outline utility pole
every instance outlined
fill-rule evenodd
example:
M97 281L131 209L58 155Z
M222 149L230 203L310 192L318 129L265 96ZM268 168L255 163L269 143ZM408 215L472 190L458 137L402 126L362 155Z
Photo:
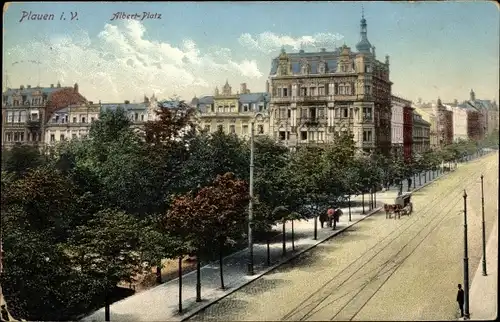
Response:
M482 212L482 243L483 249L482 270L482 274L483 276L487 276L486 257L486 240L485 225L485 221L484 200L484 189L483 180L484 176L482 174L481 176L481 192Z
M250 183L249 192L250 198L249 202L248 225L248 255L247 274L250 276L254 275L253 254L253 238L252 234L253 216L253 192L254 160L254 122L251 122L250 153Z
M465 188L464 191L463 197L464 201L464 309L464 313L465 319L469 319L470 316L469 311L469 279L468 256L468 247L467 224L467 196Z

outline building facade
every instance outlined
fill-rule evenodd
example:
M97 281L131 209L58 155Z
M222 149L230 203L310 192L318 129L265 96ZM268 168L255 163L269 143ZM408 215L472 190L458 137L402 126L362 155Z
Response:
M233 93L231 86L226 82L221 92L216 88L213 96L206 96L199 98L193 98L191 105L197 109L197 121L201 128L210 133L215 132L219 130L230 134L234 134L242 138L249 138L251 131L251 123L254 122L254 135L269 135L269 107L270 99L268 93L251 93L243 82L238 93Z
M453 143L453 112L443 104L439 98L436 105L437 125L438 146L441 148L445 146Z
M3 93L2 102L2 114L6 116L2 119L2 147L10 148L15 144L25 144L37 146L42 146L45 141L45 129L48 121L51 119L54 112L74 104L86 104L86 99L78 92L78 83L71 87L62 87L59 82L55 87L52 83L50 87L32 87L28 84L25 88L23 85L16 89L8 89Z
M403 124L403 152L404 158L407 162L412 159L413 143L413 109L409 100L405 105L403 111L403 117L404 121Z
M391 97L391 109L392 113L391 122L391 143L393 147L400 147L402 150L403 144L404 120L403 111L407 101L403 99L393 95Z
M437 118L435 112L435 108L430 104L414 104L413 107L416 113L420 115L422 119L430 124L430 144L433 149L436 149L438 146L438 141Z
M468 115L467 110L454 104L455 105L444 105L452 111L453 119L453 141L456 142L463 140L468 140L468 129L467 131Z
M431 124L423 119L421 115L413 110L412 115L413 120L412 121L413 125L412 130L412 142L413 140L412 149L412 154L417 157L427 151L431 150L431 145L430 134Z
M363 16L361 20L361 39L356 46L356 53L345 45L332 51L322 49L318 52L287 53L282 49L281 54L273 60L269 78L271 95L271 136L291 147L303 144L320 144L334 141L341 132L348 132L352 134L358 148L368 151L379 149L388 153L391 148L391 83L389 77L389 59L388 55L383 63L375 58L375 48L368 42L366 21Z
M83 138L87 136L92 123L99 118L100 110L100 106L91 102L87 104L75 104L55 111L46 123L45 128L44 143L47 145L54 145L61 141Z

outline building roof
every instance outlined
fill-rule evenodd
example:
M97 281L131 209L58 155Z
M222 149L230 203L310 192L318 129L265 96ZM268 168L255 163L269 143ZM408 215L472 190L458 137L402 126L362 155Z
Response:
M308 53L301 51L298 53L291 53L287 55L290 59L292 74L300 74L300 61L305 58L308 61L310 68L309 74L318 74L318 67L321 60L323 60L326 64L326 72L332 72L336 71L337 65L337 60L340 53L337 49L336 51L326 52L312 52ZM277 73L278 63L278 58L274 58L272 62L271 70L269 75L274 75ZM356 54L351 52L351 58L354 58Z
M142 111L147 110L147 108L146 104L142 103L134 103L130 104L120 103L102 103L101 105L100 103L100 108L101 112L114 111L115 111L119 108L121 108L125 111L141 110Z
M66 89L73 89L73 86L65 87L40 87L36 86L38 87L24 88L23 89L17 88L15 89L9 88L5 91L2 94L4 98L4 102L9 105L13 105L13 96L17 94L22 96L26 96L26 100L31 100L35 92L40 91L44 95L45 95L47 100L50 99L51 95L56 92Z

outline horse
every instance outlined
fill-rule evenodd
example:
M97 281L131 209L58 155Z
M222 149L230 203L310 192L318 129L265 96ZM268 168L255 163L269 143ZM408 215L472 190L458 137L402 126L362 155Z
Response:
M322 227L323 229L325 221L327 223L327 227L332 227L333 225L333 229L336 229L336 223L339 222L339 218L343 213L341 209L337 208L338 209L333 210L333 214L330 215L329 212L319 214L319 218L321 225L321 229Z

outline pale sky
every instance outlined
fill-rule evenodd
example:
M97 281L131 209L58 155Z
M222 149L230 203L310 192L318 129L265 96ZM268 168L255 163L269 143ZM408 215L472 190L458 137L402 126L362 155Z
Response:
M88 100L108 102L141 101L144 94L167 98L176 94L189 101L194 96L211 95L215 86L221 87L227 79L235 92L244 81L252 92L264 91L273 56L277 56L282 45L290 53L303 48L307 51L317 51L324 47L330 50L345 43L353 49L359 40L359 23L361 16L361 2L232 2L80 3L12 3L4 16L3 76L11 89L22 84L49 86L60 81L63 86L71 86L77 81L81 92ZM376 48L377 58L383 61L386 54L390 55L391 80L393 84L393 94L416 101L419 96L425 101L436 100L439 96L444 102L468 99L470 89L474 89L477 98L498 100L499 78L499 10L495 2L364 2L364 10L368 25L368 39ZM54 14L53 21L31 21L22 15L36 14ZM115 12L138 13L139 19L111 20ZM140 20L145 12L151 12L151 19Z

